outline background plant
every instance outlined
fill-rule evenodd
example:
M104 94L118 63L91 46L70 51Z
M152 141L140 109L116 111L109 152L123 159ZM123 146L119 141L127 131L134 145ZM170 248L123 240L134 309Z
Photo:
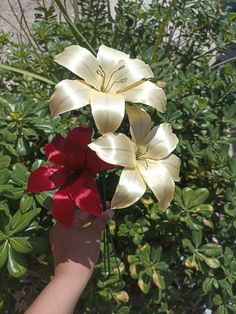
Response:
M57 0L48 8L41 3L38 7L35 22L23 42L15 42L10 34L0 33L0 48L5 64L1 65L0 124L0 306L2 313L22 313L49 279L52 272L52 260L49 253L47 238L48 231L52 224L50 212L51 201L49 193L27 194L25 190L29 173L46 162L41 148L57 133L64 135L71 129L79 124L92 124L89 107L76 112L67 113L52 119L49 114L48 101L56 83L67 77L72 78L70 73L53 62L53 56L62 51L64 47L76 43L96 51L101 43L123 51L150 64L155 74L154 82L164 87L168 100L167 111L162 115L151 109L149 113L156 124L169 121L180 140L176 154L182 159L181 180L176 189L175 198L168 210L164 213L159 210L157 203L149 190L142 199L130 209L118 211L110 227L118 258L118 266L113 255L111 259L112 276L104 276L103 250L93 278L78 305L78 313L167 313L204 313L206 308L218 313L236 313L236 261L235 246L236 212L236 157L229 157L229 143L235 140L231 133L236 122L235 83L235 64L233 59L229 62L222 61L224 53L235 43L235 14L227 8L227 4L217 0L192 1L188 0L152 1L151 5L145 8L141 1L118 1L115 19L111 16L108 1L73 1L73 17L61 1ZM107 195L110 199L118 178L113 172L108 175Z

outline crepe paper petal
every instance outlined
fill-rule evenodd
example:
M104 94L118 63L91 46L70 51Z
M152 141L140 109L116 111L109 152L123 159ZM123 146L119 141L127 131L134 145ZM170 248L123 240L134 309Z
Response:
M46 155L48 160L55 164L60 165L68 166L68 162L67 149L67 143L65 138L58 134L53 138L53 139L51 143L45 145L44 150L45 155Z
M130 132L133 140L136 144L137 146L141 145L144 139L148 134L151 128L151 118L143 109L133 108L129 107L131 106L126 106L126 111L129 119L130 127Z
M179 176L181 161L176 155L172 154L169 155L169 156L159 161L169 172L172 177L174 181L180 181L180 177Z
M122 171L119 182L112 200L111 203L111 208L125 208L133 204L140 199L145 192L146 188L146 185L142 177L137 168L129 169L128 170L127 168Z
M159 202L159 206L161 210L166 210L170 204L170 201L173 199L175 186L172 176L168 170L161 161L156 161L147 159L142 162L138 162L138 167L144 179L149 187L153 192Z
M54 194L53 199L53 205L51 211L53 216L59 223L68 228L71 227L73 221L75 204L73 202L70 198L66 187L62 188L61 188Z
M120 51L106 46L102 44L99 48L97 56L98 61L104 71L107 72L121 60L123 60L129 58L129 55L125 53Z
M78 80L64 80L56 85L55 91L52 95L49 102L50 111L52 116L56 116L63 113L83 107L89 103L90 87Z
M90 98L92 113L97 127L101 134L113 132L117 130L121 123L124 116L125 110L125 103L124 99L122 95L114 94L109 94L98 92L94 90L91 93L91 98Z
M151 82L147 81L139 85L124 92L121 91L126 101L145 104L154 108L158 111L163 113L166 109L166 105L167 101L166 96L162 88L160 88L155 84Z
M95 141L88 145L92 150L94 150L101 159L106 162L114 165L118 165L126 167L134 167L136 163L136 147L129 138L125 135L121 133L117 134L111 134L111 133L102 136L95 140Z
M42 192L42 191L54 189L60 186L61 185L65 184L66 180L68 177L68 171L65 171L62 167L62 166L55 165L52 165L48 166L43 166L32 172L29 178L28 183L27 192L32 193Z
M99 73L100 69L98 61L94 55L88 50L78 45L73 45L68 47L61 53L55 56L54 61L61 65L65 67L83 79L90 84L95 88L99 90L101 84L102 78Z
M93 175L100 172L107 170L116 168L117 166L118 165L113 165L106 162L105 162L98 157L95 151L91 150L88 146L87 156L86 159L86 163L85 168Z
M161 159L166 157L175 149L177 145L179 140L173 132L171 126L167 123L163 123L158 126L153 128L144 140L142 145L147 145L147 151L144 157L145 158L157 159Z
M85 170L80 176L71 186L69 190L69 194L72 199L77 206L82 210L94 215L97 216L101 215L102 211L101 199L97 190L96 184L94 180L89 173Z

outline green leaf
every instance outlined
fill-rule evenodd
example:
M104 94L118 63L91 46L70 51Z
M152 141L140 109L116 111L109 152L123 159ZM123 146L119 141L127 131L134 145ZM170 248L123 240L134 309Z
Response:
M222 254L222 249L221 245L213 243L209 243L204 245L200 248L200 252L201 252L208 256L217 256L221 254Z
M193 192L194 193L192 189L187 187L183 189L182 193L182 197L184 205L184 208L187 209L191 208L192 207L192 203L191 200L193 196Z
M207 257L203 255L202 256L202 257L205 263L210 267L214 269L219 268L220 266L220 264L219 260L213 257L211 258L212 257Z
M0 268L4 265L7 259L8 253L8 242L6 241L4 242L0 245Z
M151 279L148 275L144 273L138 280L138 285L141 290L144 294L147 294L149 292L151 283Z
M0 170L0 185L4 185L9 181L10 175L10 171L6 169L2 169L4 170Z
M196 190L195 189L193 197L191 201L191 207L194 207L200 205L205 202L208 197L209 197L209 193L208 189L204 188L200 188Z
M197 248L199 247L202 241L202 231L198 231L194 230L196 231L192 231L192 239L195 246Z
M213 280L213 278L209 277L207 277L204 281L202 285L202 286L204 293L208 293L212 288Z
M14 165L14 170L11 175L11 178L17 185L25 187L28 181L28 174L29 172L27 168L22 164L18 164L20 163Z
M23 213L27 212L32 206L33 204L33 197L27 194L24 194L20 201L20 211Z
M39 214L40 210L39 208L36 208L24 214L23 214L19 211L16 212L11 221L11 227L10 227L12 234L15 234L25 229L30 224L31 220L37 216Z
M0 169L7 168L10 164L11 159L10 157L5 155L4 157L4 155L0 155Z
M222 303L222 299L220 295L218 294L214 296L212 300L213 304L216 305L220 305Z
M26 273L27 270L25 266L25 262L21 255L18 253L12 250L12 249L9 244L8 247L8 259L7 268L9 272L13 277L18 278L22 276Z
M31 247L32 247L32 251L36 254L40 255L41 254L46 254L46 253L50 254L51 250L50 247L51 249L49 242L48 237L37 237L36 236L28 238L28 241ZM112 264L112 261L109 263ZM115 265L116 267L116 263L115 261Z
M13 237L9 239L10 244L12 248L16 251L20 253L27 253L31 251L32 249L32 248L28 240L30 238L26 237Z
M212 205L208 204L202 204L195 208L195 212L198 213L198 212L205 216L211 216L213 214L214 210Z
M165 284L164 277L154 270L153 273L152 277L153 281L157 287L161 289L165 289Z
M195 248L192 243L189 239L182 239L182 244L184 249L191 252L192 253L194 253L195 249Z
M142 262L149 262L150 260L150 253L151 249L149 244L147 243L141 247L140 248L138 251L138 253Z

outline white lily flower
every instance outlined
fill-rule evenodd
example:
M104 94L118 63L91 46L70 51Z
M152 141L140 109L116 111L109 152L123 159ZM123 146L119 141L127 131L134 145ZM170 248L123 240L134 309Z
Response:
M132 136L132 140L123 134L106 134L89 144L89 147L96 152L99 157L106 162L125 167L122 171L118 185L111 203L111 208L124 208L133 204L142 197L146 190L146 183L159 201L159 206L161 210L166 210L173 198L175 186L174 181L179 181L180 159L171 152L177 147L178 139L172 131L171 127L167 122L151 129L151 118L144 110L127 108L127 111L130 123L130 132Z
M65 67L81 78L83 80L64 80L57 84L55 91L51 97L49 107L50 105L51 114L55 116L68 111L80 108L90 103L93 116L97 127L102 134L116 131L120 125L124 116L125 110L125 101L142 103L155 108L160 112L164 112L166 108L166 97L164 91L155 84L151 82L142 80L154 76L149 65L138 59L130 59L129 55L117 50L101 45L96 58L90 51L78 45L74 45L67 48L61 53L56 56L54 60L59 64Z

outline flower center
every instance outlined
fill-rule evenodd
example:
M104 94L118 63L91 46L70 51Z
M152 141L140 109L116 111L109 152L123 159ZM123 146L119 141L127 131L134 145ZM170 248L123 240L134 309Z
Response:
M109 93L113 86L119 83L120 84L122 84L126 82L128 78L124 77L118 80L114 81L113 80L114 75L118 72L124 69L125 67L125 65L120 66L119 68L113 71L110 75L108 80L106 80L106 74L102 67L99 64L99 68L101 68L95 72L100 75L102 78L101 91L105 93Z

